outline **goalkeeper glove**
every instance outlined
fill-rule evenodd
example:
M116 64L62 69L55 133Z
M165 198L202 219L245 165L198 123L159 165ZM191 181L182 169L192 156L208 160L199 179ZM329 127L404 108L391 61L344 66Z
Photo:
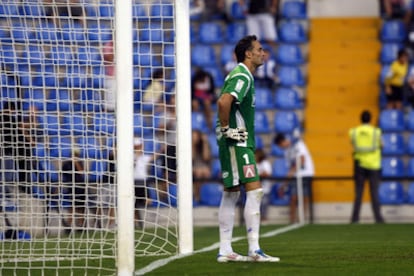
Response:
M248 138L248 133L245 128L242 128L238 127L234 129L235 128L230 128L227 126L221 128L221 134L226 138L235 140L239 142L245 142Z

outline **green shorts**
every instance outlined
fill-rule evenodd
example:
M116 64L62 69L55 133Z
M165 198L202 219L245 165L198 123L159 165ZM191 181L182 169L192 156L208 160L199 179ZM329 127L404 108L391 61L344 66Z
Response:
M257 169L254 151L252 148L245 147L231 146L227 145L219 144L219 156L221 167L223 181L225 188L231 188L243 184L260 180L259 179L259 175Z

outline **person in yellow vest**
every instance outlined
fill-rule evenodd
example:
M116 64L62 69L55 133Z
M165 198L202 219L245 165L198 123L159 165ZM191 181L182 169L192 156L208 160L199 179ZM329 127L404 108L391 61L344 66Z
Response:
M371 113L366 110L361 113L360 119L362 124L354 128L350 129L349 134L353 148L354 170L355 192L355 197L352 214L351 222L356 224L359 220L359 217L365 180L369 180L371 200L372 209L376 223L383 223L384 221L380 211L380 204L378 194L378 187L381 176L381 130L371 124Z
M387 109L401 109L402 107L403 99L404 85L406 81L406 76L408 71L409 63L409 57L407 52L403 48L397 52L397 59L392 63L388 72L385 78L385 89L387 104Z

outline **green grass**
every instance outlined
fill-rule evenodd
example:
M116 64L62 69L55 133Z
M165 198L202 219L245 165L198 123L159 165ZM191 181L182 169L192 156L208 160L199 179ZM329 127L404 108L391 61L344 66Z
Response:
M230 263L220 264L216 262L217 249L208 252L198 253L191 256L175 260L151 272L146 275L248 275L392 275L414 275L414 224L383 224L379 225L363 224L361 225L309 225L270 238L261 238L260 243L262 247L268 254L277 256L281 258L280 263ZM27 266L33 267L30 275L60 275L98 275L97 267L106 267L100 271L100 275L112 275L115 264L112 259L104 260L89 260L87 264L83 260L69 261L61 261L59 266L77 266L77 271L61 270L57 271L55 262L43 262L27 264L23 263L18 264L19 270L13 269L16 264L3 264L3 269L0 268L0 275L28 275ZM194 237L196 251L212 245L218 242L218 227L213 227L195 228ZM170 257L163 254L145 257L137 255L135 260L136 270L142 269L156 260ZM247 252L247 241L243 239L233 244L234 250L242 254ZM245 237L245 227L235 227L234 232L234 237ZM261 234L283 227L280 225L262 226ZM146 240L145 235L137 235L136 239ZM51 269L42 272L38 269L45 266ZM152 251L152 247L147 247L147 251ZM151 244L149 239L144 246ZM113 235L106 237L113 240Z
M261 239L261 245L267 253L282 258L280 263L234 263L218 264L215 259L217 251L207 252L176 260L162 267L147 274L148 275L259 275L414 275L414 224L385 224L381 225L310 225L273 237ZM202 228L195 231L196 250L218 241L218 233L216 228ZM234 244L234 250L243 253L247 251L246 240L242 240ZM273 230L275 226L262 227L262 233ZM237 227L235 235L244 235L244 230ZM138 259L136 265L140 266Z

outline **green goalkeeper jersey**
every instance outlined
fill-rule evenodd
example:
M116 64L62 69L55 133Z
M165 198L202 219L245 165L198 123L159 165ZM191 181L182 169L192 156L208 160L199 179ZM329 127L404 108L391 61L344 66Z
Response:
M254 80L253 76L248 69L243 63L239 63L226 77L220 94L230 93L235 99L232 105L229 118L229 127L231 128L244 127L248 133L248 140L245 142L239 142L229 139L225 139L219 135L219 143L222 145L235 145L243 147L249 147L255 149L255 132L254 128L255 112L255 95ZM219 134L220 127L220 123L217 119L217 129Z

